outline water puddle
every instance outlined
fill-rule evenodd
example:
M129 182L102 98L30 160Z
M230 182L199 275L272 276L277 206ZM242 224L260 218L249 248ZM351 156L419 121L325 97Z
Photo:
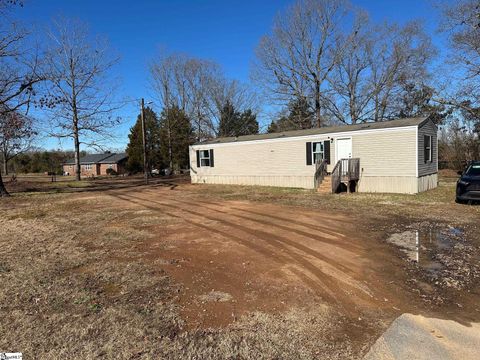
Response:
M439 228L431 228L427 230L410 230L393 234L386 240L390 243L400 248L409 260L417 264L423 269L433 274L436 274L443 270L447 265L445 261L445 254L449 254L455 246L461 246L463 239L463 230L453 227Z

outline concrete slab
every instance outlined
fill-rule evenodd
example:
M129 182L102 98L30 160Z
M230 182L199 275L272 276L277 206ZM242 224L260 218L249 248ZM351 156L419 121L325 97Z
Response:
M480 359L480 323L474 323L469 326L465 326L454 321L431 318L427 318L419 315L403 314L393 322L387 330L376 342L364 358L364 360L429 360L433 359L438 360L454 360L458 359L467 360L476 360Z

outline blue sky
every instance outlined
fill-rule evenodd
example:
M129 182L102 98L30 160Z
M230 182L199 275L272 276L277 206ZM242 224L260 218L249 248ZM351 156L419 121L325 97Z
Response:
M270 30L274 15L293 2L285 0L242 0L185 0L181 1L165 0L150 1L144 0L131 1L117 0L26 0L25 7L16 11L16 17L29 25L34 24L40 31L48 26L52 18L59 15L78 18L89 24L91 32L107 36L113 49L120 54L121 59L114 72L122 79L122 88L119 97L137 98L150 96L148 64L161 49L184 52L196 57L212 60L222 65L227 76L244 81L248 81L251 62L254 56L254 50L261 36ZM402 23L412 19L422 19L429 31L435 32L435 13L431 0L405 0L401 1L387 0L354 0L353 4L368 11L375 21L387 20ZM120 114L125 122L117 129L118 139L112 148L124 148L128 140L128 130L134 122L138 113L137 109L133 104L123 108ZM43 139L39 145L48 148L58 148L71 149L73 145L68 142L59 144L57 140Z

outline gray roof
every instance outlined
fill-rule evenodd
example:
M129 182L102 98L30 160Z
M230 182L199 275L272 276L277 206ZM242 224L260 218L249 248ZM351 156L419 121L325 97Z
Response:
M250 135L235 137L222 137L196 143L195 145L224 143L272 139L290 137L294 137L325 134L334 133L355 131L364 130L370 130L391 128L413 126L419 126L429 119L427 117L419 117L415 118L406 118L380 122L373 122L351 125L336 126L301 130L285 131L285 132Z
M89 154L85 156L80 158L80 165L91 164L98 164L96 163L105 164L114 164L120 162L128 157L126 153L106 153L102 154ZM63 164L67 165L71 165L75 164L75 159L70 159Z
M113 153L115 154L110 154L112 155L108 157L99 162L99 163L104 164L112 164L117 163L128 158L128 155L125 153Z

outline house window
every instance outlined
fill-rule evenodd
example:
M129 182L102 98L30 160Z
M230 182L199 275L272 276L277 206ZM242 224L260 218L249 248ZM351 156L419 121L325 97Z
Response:
M312 143L312 154L313 164L317 164L316 163L321 161L324 160L324 143L322 142L316 142Z
M200 166L203 167L209 167L211 166L210 159L210 151L208 150L201 150L200 153Z
M92 168L92 164L88 164L84 165L84 170L91 170Z
M424 138L424 153L425 163L430 162L432 162L432 136L428 135L425 135Z

